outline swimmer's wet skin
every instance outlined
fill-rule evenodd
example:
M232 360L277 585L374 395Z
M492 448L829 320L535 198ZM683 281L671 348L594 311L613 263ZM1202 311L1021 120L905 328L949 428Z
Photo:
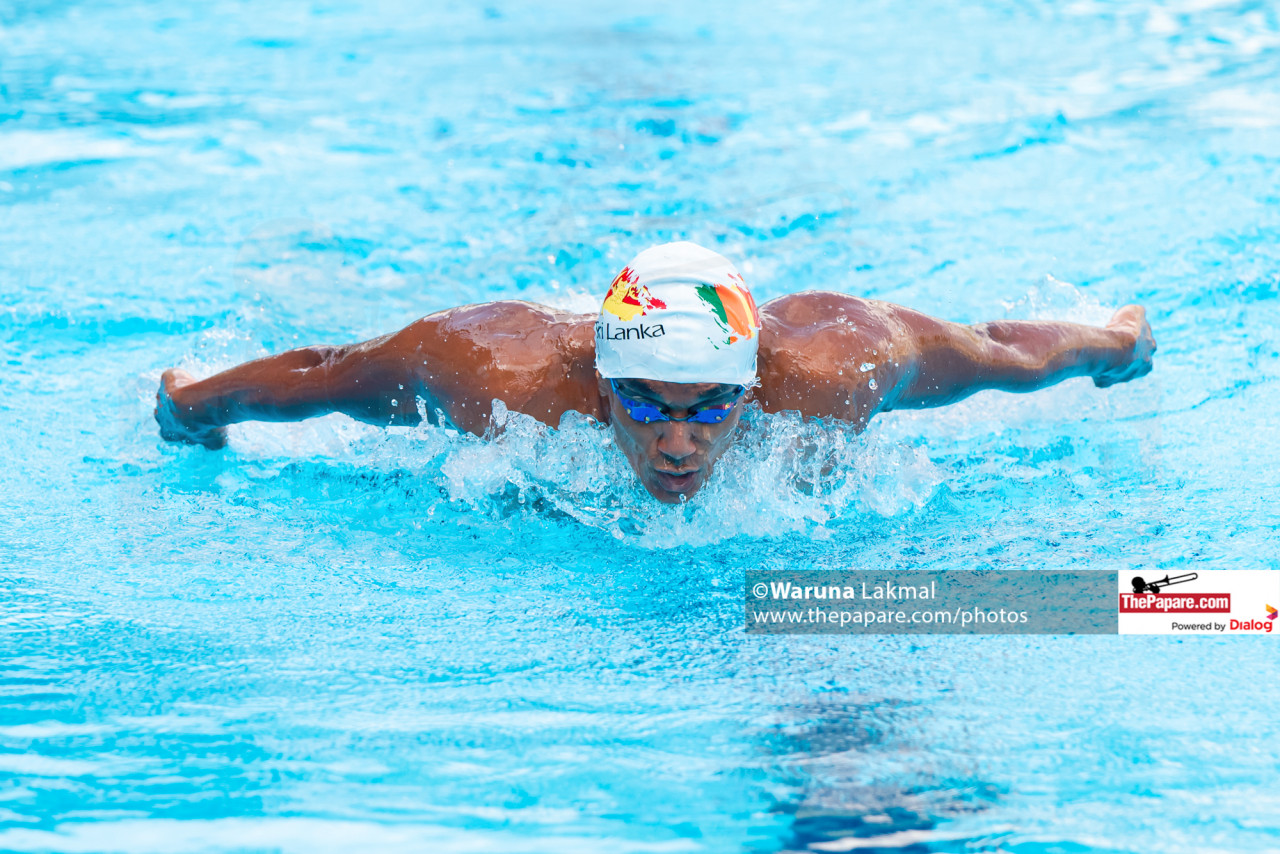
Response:
M1010 321L965 325L942 321L897 305L833 292L810 291L778 298L757 308L742 278L726 258L689 242L652 247L635 258L612 282L598 316L572 314L520 300L458 307L430 315L397 332L354 345L307 347L249 362L200 381L177 368L163 372L155 413L164 439L222 448L228 424L249 420L290 421L336 412L378 425L413 425L422 420L415 399L424 399L426 413L480 436L488 428L493 399L555 427L564 413L575 410L610 424L619 446L649 493L662 502L676 503L697 493L732 440L745 402L753 398L765 412L796 410L803 415L844 420L860 431L878 412L941 406L988 388L1023 393L1087 375L1101 388L1148 374L1156 345L1140 305L1120 307L1104 328L1062 322Z

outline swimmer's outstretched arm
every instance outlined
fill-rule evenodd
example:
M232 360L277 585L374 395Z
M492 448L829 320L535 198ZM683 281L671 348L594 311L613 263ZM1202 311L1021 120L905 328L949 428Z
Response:
M177 369L163 373L155 414L164 438L218 448L226 443L226 425L248 420L291 421L337 412L380 427L420 424L419 399L431 421L441 420L479 436L493 427L490 416L494 399L554 426L569 409L600 417L603 409L593 362L593 317L576 315L518 300L461 306L424 317L394 333L353 345L306 347L243 364L200 381Z
M411 367L407 352L396 340L404 331L355 345L306 347L248 362L199 381L183 370L169 369L162 376L155 413L163 439L198 444L214 450L226 443L226 425L248 420L295 421L339 411L359 420L378 425L413 425L421 421L415 402L420 383Z
M1150 372L1156 345L1142 306L1128 305L1119 309L1104 328L1064 322L1002 321L972 325L950 323L896 306L894 315L908 342L906 358L899 359L902 371L881 405L880 410L938 407L987 389L1022 392L1043 388L1072 377L1089 376L1099 388L1144 376Z

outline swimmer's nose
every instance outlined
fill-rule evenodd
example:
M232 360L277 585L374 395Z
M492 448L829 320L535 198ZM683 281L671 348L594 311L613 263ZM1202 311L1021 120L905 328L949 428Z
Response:
M679 461L691 456L698 450L693 438L693 426L686 422L663 422L657 445L659 451L665 456L674 461Z

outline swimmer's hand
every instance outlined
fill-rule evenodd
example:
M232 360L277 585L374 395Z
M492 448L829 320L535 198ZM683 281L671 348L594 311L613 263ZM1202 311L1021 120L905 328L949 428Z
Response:
M161 383L156 396L157 402L154 414L159 425L162 438L168 441L177 441L200 445L212 450L220 449L226 445L226 427L192 424L191 408L175 401L175 397L181 398L181 389L198 381L192 375L180 369L169 369L162 374Z
M1126 305L1117 310L1106 326L1107 329L1121 334L1122 349L1116 363L1092 377L1095 385L1101 388L1142 377L1151 371L1153 355L1157 348L1150 326L1146 319L1144 307L1136 305Z

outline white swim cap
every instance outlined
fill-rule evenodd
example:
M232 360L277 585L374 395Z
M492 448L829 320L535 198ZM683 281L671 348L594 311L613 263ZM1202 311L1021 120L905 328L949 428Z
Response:
M595 328L596 367L605 379L634 378L683 383L724 383L750 386L755 382L760 319L754 300L735 266L720 254L690 242L677 242L652 247L639 254L615 277L606 295Z

